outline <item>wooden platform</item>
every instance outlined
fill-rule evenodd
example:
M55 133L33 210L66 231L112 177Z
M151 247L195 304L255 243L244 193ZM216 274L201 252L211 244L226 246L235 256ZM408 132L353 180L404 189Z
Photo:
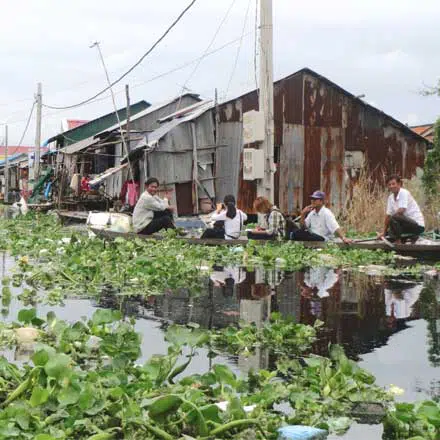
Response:
M377 240L366 242L355 242L349 245L339 242L331 243L341 248L349 248L375 250L394 251L398 254L420 258L440 260L440 242L435 242L419 244L407 244L395 245L393 248L383 242ZM182 237L178 239L190 244L212 246L221 245L232 246L236 246L240 245L245 246L250 242L246 239L231 240L215 239L206 239ZM123 233L94 228L89 228L97 235L106 239L113 239L119 237L128 239L155 240L160 240L165 239L159 235L148 236L131 233ZM324 248L329 244L326 242L297 242L308 248ZM269 242L264 240L259 240L254 243L264 244Z

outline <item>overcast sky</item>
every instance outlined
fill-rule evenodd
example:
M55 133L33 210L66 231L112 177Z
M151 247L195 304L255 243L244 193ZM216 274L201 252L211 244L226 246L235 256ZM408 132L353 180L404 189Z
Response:
M425 84L434 85L440 77L440 0L316 0L307 2L296 0L274 0L274 78L279 79L304 67L310 67L354 94L365 94L368 102L405 123L414 124L431 122L440 115L440 97L421 97L419 91ZM157 38L190 0L75 0L0 0L2 15L0 30L1 77L0 86L0 122L9 122L9 145L16 145L24 128L38 81L43 83L43 102L54 107L74 104L94 94L107 84L96 49L88 47L95 41L100 42L111 77L115 78L133 64ZM124 83L130 84L132 102L144 99L152 103L159 102L179 94L184 86L211 99L217 86L221 100L236 96L255 88L254 57L255 0L198 0L190 11L148 58L115 89L119 108L124 106ZM59 132L62 118L92 119L113 110L108 93L102 100L82 107L63 111L43 109L43 140ZM35 125L33 120L23 144L34 144ZM203 55L211 42L209 52L235 41L203 59L197 67L195 60ZM183 65L187 66L172 73L166 73ZM236 70L233 65L240 47Z

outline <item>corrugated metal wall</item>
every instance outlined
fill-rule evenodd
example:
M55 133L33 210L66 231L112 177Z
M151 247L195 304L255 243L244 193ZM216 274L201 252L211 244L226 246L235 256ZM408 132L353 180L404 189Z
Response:
M278 182L278 193L275 198L283 212L292 213L306 205L310 194L317 189L323 189L327 194L329 203L336 212L344 205L350 183L349 171L346 159L346 152L362 152L369 170L379 179L392 172L397 172L407 179L415 174L417 167L423 167L426 143L390 117L355 98L336 85L307 69L274 83L275 148L279 148L279 160L276 178ZM219 124L218 143L228 145L217 154L217 173L216 190L218 199L230 192L237 197L239 206L248 212L252 212L252 203L256 195L256 182L242 180L242 114L253 109L258 110L258 95L254 91L219 106Z
M194 120L183 123L175 127L160 140L157 148L147 155L147 165L141 158L141 168L147 170L142 177L145 178L153 176L158 178L161 184L174 191L172 203L176 205L180 214L186 214L195 212L195 189L193 183L193 137L191 124L195 124L195 131L197 146L197 163L199 180L206 192L199 188L199 200L207 198L206 191L211 198L215 196L214 183L215 178L214 171L215 154L214 123L213 114L208 111ZM144 183L141 178L141 188Z

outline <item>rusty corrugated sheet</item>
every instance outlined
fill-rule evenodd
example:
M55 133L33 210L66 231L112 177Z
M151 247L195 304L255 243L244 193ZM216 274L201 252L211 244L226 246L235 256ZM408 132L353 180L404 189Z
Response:
M279 204L282 211L289 214L298 212L303 206L304 165L304 127L299 124L285 124L283 134L285 143L280 152L279 179Z
M320 188L321 184L321 127L310 127L306 126L304 129L304 175L303 198L303 204L306 205L309 203L309 195Z
M346 151L363 152L370 172L381 182L386 174L396 172L409 179L423 164L427 143L401 123L350 94L336 84L308 69L304 69L274 84L274 97L275 147L279 147L279 160L276 184L280 208L287 213L308 204L310 193L320 188L328 193L330 203L336 211L343 205L349 186L346 181L348 174L344 168ZM226 142L237 154L229 153L228 166L237 171L232 173L237 182L224 182L223 186L233 187L242 209L251 212L256 190L255 182L243 182L240 162L233 163L241 159L241 134L234 127L234 135L229 137ZM219 132L224 132L223 125L232 123L241 124L243 112L258 108L258 94L254 91L219 106L220 114Z
M344 140L343 129L340 127L327 127L321 129L321 188L326 194L328 206L336 212L344 205L345 185L344 178L345 174L344 163Z

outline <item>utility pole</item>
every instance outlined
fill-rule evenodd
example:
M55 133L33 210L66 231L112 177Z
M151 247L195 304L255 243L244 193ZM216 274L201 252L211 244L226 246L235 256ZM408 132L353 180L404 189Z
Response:
M112 85L103 55L101 49L100 44L97 40L89 47L92 48L96 47L101 61L110 91L116 118L119 126L121 137L123 147L127 156L127 159L129 171L129 179L130 177L134 183L134 175L129 157L129 149L128 149L125 137L122 132L122 127L119 115L116 104L115 97L113 90Z
M127 84L125 85L126 99L126 142L128 151L130 152L130 118L131 114L130 109L130 102L129 85ZM123 136L122 132L120 136ZM128 161L128 156L127 159ZM133 178L134 180L134 175Z
M260 0L260 80L259 109L264 115L264 140L261 147L264 151L264 179L259 180L257 186L257 195L266 197L274 204L274 128L273 77L273 29L272 6L272 0Z
M37 93L35 97L36 101L37 110L36 117L36 127L35 146L34 169L34 179L36 182L39 177L40 173L40 158L41 136L42 110L42 84L38 82L37 89Z
M5 156L5 166L4 177L5 181L4 190L4 202L8 202L9 200L8 194L9 192L9 168L8 147L8 126L9 125L5 124L4 130Z

